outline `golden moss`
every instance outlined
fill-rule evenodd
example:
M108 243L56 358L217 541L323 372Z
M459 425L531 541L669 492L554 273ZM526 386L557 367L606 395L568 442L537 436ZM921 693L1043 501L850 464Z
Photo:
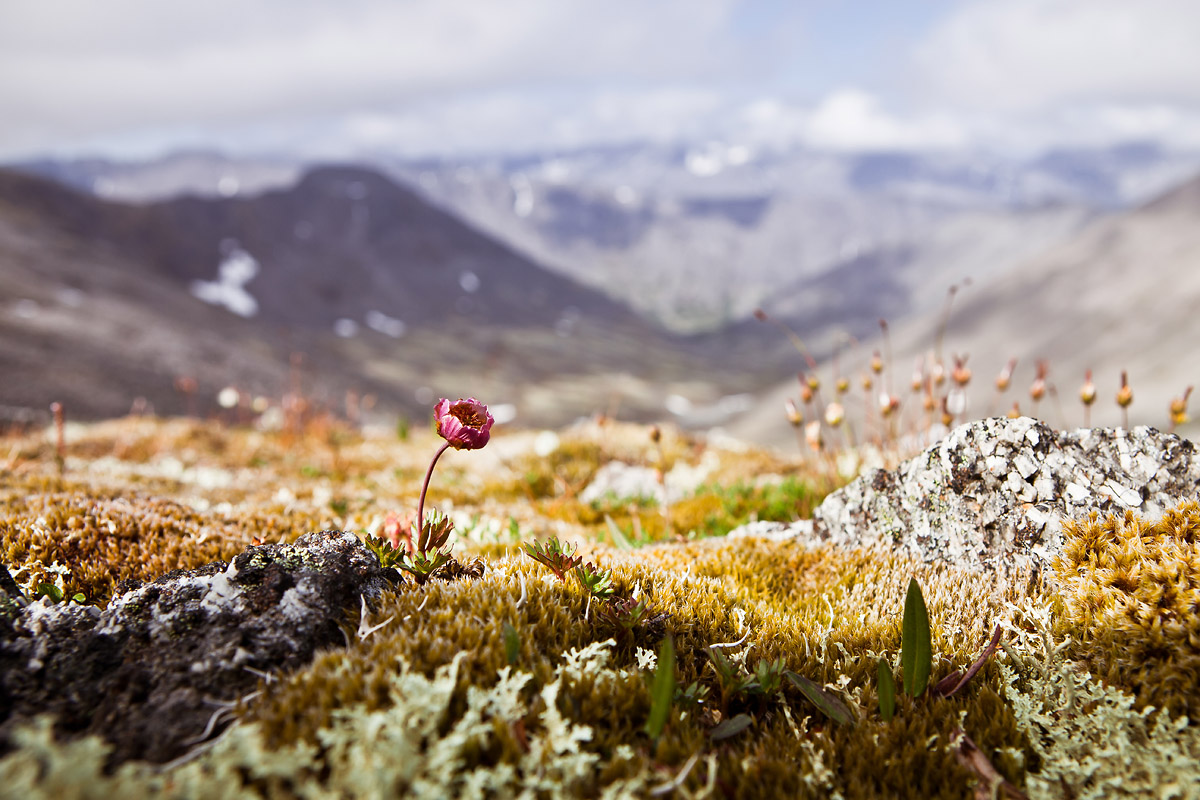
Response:
M1122 685L1147 702L1195 714L1196 550L1200 520L1195 504L1168 513L1160 524L1130 518L1070 524L1054 590L1025 580L915 562L886 550L852 550L719 538L671 544L676 532L720 533L752 515L805 516L829 488L814 472L760 453L721 453L707 485L667 511L645 504L582 505L573 497L605 460L699 464L698 443L665 430L660 453L643 427L585 425L564 435L557 454L544 459L528 453L496 467L466 456L441 465L430 499L459 520L458 551L486 558L483 578L403 586L376 601L362 630L383 625L363 639L347 624L348 643L268 682L238 710L239 726L219 745L190 764L159 775L136 765L104 776L102 748L88 741L57 747L35 728L27 745L0 765L28 799L56 794L55 780L86 784L94 796L225 792L225 796L290 797L329 793L351 797L368 785L428 797L476 785L543 796L646 796L650 787L676 781L687 791L739 797L971 797L977 780L947 749L960 724L1006 779L1038 796L1055 796L1058 776L1086 795L1083 759L1105 745L1106 725L1120 725L1128 764L1103 768L1117 778L1164 753L1192 753L1196 730L1122 707ZM198 422L106 422L71 444L66 479L53 478L53 450L23 441L14 471L0 474L0 557L32 580L57 563L70 569L64 588L104 601L117 583L232 556L256 537L276 542L333 524L362 530L412 505L431 452L429 437L329 441L278 437ZM952 700L898 698L898 715L887 725L878 718L875 679L877 658L898 662L904 591L912 575L920 581L933 623L934 681L972 662L999 621L1017 661L1000 655ZM512 541L552 535L581 540L581 554L611 571L619 594L646 596L665 620L625 635L604 619L574 581L562 583L518 552ZM714 643L744 672L763 659L777 659L843 700L859 718L853 726L834 725L790 683L775 697L736 691L723 698L707 652ZM696 681L710 692L700 706L677 699L662 737L652 742L642 729L650 709L649 662L666 632L675 636L679 689ZM1055 607L1059 652L1042 653L1013 608ZM626 552L606 546L606 513L630 533L637 514L646 546ZM713 740L713 725L740 713L752 717L751 727L723 741ZM219 472L214 483L160 469L166 459ZM1070 704L1084 695L1105 713L1103 725ZM506 625L517 631L517 655L510 665L504 642ZM1102 687L1065 658L1074 658L1113 686Z
M964 711L968 733L989 753L1005 748L1023 751L1025 740L998 694L997 672L988 666L965 695L952 701L923 700L902 706L899 723L881 724L873 713L875 657L899 650L898 623L906 575L915 572L926 584L941 662L934 677L966 665L982 646L993 614L1012 596L988 581L874 552L842 553L746 540L698 543L600 554L624 592L636 587L653 600L655 610L670 614L665 626L676 638L679 684L701 681L717 698L717 682L704 651L710 644L744 642L726 651L750 666L760 658L781 658L789 668L833 687L864 717L860 725L842 730L828 722L795 690L788 688L777 700L748 695L732 698L725 714L750 713L756 720L750 730L719 744L709 740L714 713L676 706L672 723L654 748L641 732L650 704L645 671L638 672L637 653L657 647L658 637L643 632L611 646L612 668L639 678L617 680L602 671L588 672L562 689L560 701L574 722L593 728L590 750L603 754L632 746L636 757L614 773L626 776L655 763L677 771L695 754L715 754L718 778L744 796L827 796L829 786L812 776L819 765L846 796L965 797L973 779L945 748ZM514 667L531 672L538 687L548 685L569 652L583 650L613 636L573 582L560 583L533 562L501 558L481 581L407 587L385 598L370 615L369 625L392 619L380 631L281 679L245 710L243 720L261 725L273 747L311 741L340 708L384 709L389 701L384 687L401 659L426 676L464 652L460 672L465 686L489 687L506 664L502 630L506 622L516 629L521 646ZM1020 767L1003 759L997 766L1019 785ZM686 784L698 789L706 779L698 768Z
M0 501L0 560L17 574L18 582L30 587L60 581L65 596L83 593L88 603L105 604L123 581L149 581L175 569L190 569L218 560L227 560L243 550L257 537L289 541L314 528L312 516L270 508L228 515L201 513L173 501L131 493L120 494L78 490L72 491L11 494Z
M1053 569L1062 586L1065 609L1061 625L1076 644L1071 655L1082 660L1092 672L1107 681L1127 688L1136 696L1140 708L1150 704L1200 720L1200 503L1192 501L1170 510L1154 522L1130 513L1102 518L1096 515L1064 524L1064 548Z

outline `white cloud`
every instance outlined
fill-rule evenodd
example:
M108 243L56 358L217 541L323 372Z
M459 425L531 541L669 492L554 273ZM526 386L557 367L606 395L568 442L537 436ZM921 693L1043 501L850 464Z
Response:
M329 157L350 157L363 152L400 152L412 156L450 152L526 151L584 146L592 144L639 140L666 141L698 133L724 106L717 92L665 87L623 91L599 90L583 93L564 91L500 91L418 102L405 110L352 113L294 143L299 149Z
M808 118L804 138L810 144L820 149L853 151L872 150L914 150L955 148L966 144L966 133L958 122L944 114L930 114L906 119L884 113L876 96L856 89L846 89L832 93L820 103Z
M561 148L637 140L701 142L712 139L769 148L800 143L832 150L924 149L981 145L1011 150L1147 139L1187 147L1200 147L1200 49L1200 0L897 0L882 17L861 22L839 4L809 0L789 4L735 0L225 0L179 3L156 0L0 0L0 159L100 151L134 158L185 146L351 158L371 151L409 155ZM854 63L879 61L867 72L847 66L847 54L878 40L863 32L866 23L901 30L908 39L874 48Z
M1129 105L1200 102L1200 47L1196 46L1200 25L1200 4L1192 0L982 0L965 4L941 23L916 48L915 58L922 87L932 99L966 109L1019 113L1040 112L1057 106L1090 103Z
M146 128L208 128L281 119L302 120L340 114L393 114L416 102L451 93L487 93L517 86L550 87L604 81L653 81L662 84L713 79L740 62L736 45L725 33L734 0L607 0L409 0L349 0L335 4L304 0L209 0L203 3L164 3L151 0L6 0L0 10L0 103L7 121L0 135L0 153L48 141L67 142Z

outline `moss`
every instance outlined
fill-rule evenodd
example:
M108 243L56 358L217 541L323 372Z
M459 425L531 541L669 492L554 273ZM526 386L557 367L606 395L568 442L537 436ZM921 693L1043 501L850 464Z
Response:
M646 796L651 788L676 779L686 792L738 797L972 797L978 780L947 749L960 724L1004 777L1033 796L1101 796L1103 780L1157 792L1194 775L1197 729L1177 714L1195 714L1195 544L1200 524L1194 503L1154 523L1129 517L1068 524L1066 553L1051 585L913 561L886 549L847 550L721 537L675 544L676 533L719 534L748 519L804 517L832 486L810 468L756 452L721 453L705 487L666 510L644 503L580 504L574 494L612 457L633 463L698 463L700 444L666 431L660 453L642 428L609 424L572 430L552 456L516 455L512 475L464 457L440 467L430 502L453 511L463 533L456 545L488 566L481 579L402 584L373 604L362 628L347 627L348 645L320 653L305 666L274 676L236 710L237 727L195 761L157 773L135 763L104 775L95 740L56 745L34 728L19 749L0 761L0 779L34 799L73 785L76 796L223 796L272 797L469 794L470 787L490 787L491 796ZM432 449L428 436L416 431L412 443L347 438L333 457L326 441L279 437L189 423L149 422L99 425L71 456L83 462L124 441L128 459L87 473L69 468L65 481L53 477L53 451L22 444L31 472L0 479L0 541L23 582L57 564L69 568L65 587L102 601L125 576L141 579L237 554L253 538L286 542L307 531L330 527L330 503L337 501L341 525L373 529L386 514L411 508ZM971 663L1000 621L1012 656L997 656L952 700L899 698L897 717L886 725L877 717L876 659L898 660L904 590L913 575L922 585L933 624L934 681ZM574 581L558 582L508 541L517 535L579 539L584 557L611 571L618 594L648 597L663 621L619 637ZM790 683L776 696L734 691L723 699L707 648L720 643L738 671L776 657L844 701L858 717L855 725L835 726ZM710 691L701 705L676 702L661 738L652 742L642 729L650 708L648 656L667 632L676 640L678 686L698 683ZM152 466L166 455L233 473L229 487L162 479L130 465ZM606 513L629 533L637 516L644 546L628 552L606 547ZM739 713L753 718L750 728L720 742L712 738L714 724ZM511 665L504 644L506 625L516 630L518 647ZM1167 715L1145 712L1150 704L1169 707Z
M934 678L969 662L985 639L988 620L979 618L981 608L999 613L1005 590L973 577L867 551L849 554L745 541L654 547L604 558L624 592L639 586L668 617L665 627L676 637L680 686L698 680L718 692L704 649L715 642L734 642L747 633L752 659L780 657L792 669L838 689L863 714L863 725L845 730L831 727L796 690L780 696L792 719L804 726L800 739L778 701L749 696L732 699L726 714L750 713L757 719L751 730L716 746L710 739L712 714L676 715L652 751L641 730L650 706L646 672L638 672L636 650L656 647L658 638L641 634L607 647L616 677L593 669L562 689L558 701L573 720L592 729L591 750L607 755L632 745L640 760L678 770L696 753L716 755L717 776L744 796L827 796L827 789L796 765L815 764L805 745L814 741L832 781L848 796L963 796L972 778L944 748L964 711L967 730L982 748L1024 750L1028 745L998 694L997 671L989 666L977 680L980 686L954 701L909 703L899 715L908 721L893 729L872 719L874 653L897 651L903 576L914 570L927 582L931 613L938 622L937 647L944 657ZM594 648L610 636L573 583L560 583L532 562L502 559L478 582L407 587L382 601L369 620L393 619L379 632L263 688L264 696L246 708L244 719L262 726L272 747L312 740L340 708L385 709L389 701L385 687L400 658L428 677L461 653L460 675L466 686L489 688L506 664L502 630L506 622L516 629L520 644L515 666L530 673L536 688L549 685L567 653ZM998 765L1017 784L1022 776L1013 762ZM688 784L697 789L704 780L698 772ZM926 744L935 733L941 745Z
M583 489L603 464L611 459L600 444L592 440L571 437L563 439L557 448L544 457L531 452L514 460L510 467L517 477L514 484L524 495L533 500L558 496L564 494L573 496Z
M1095 515L1065 524L1062 556L1054 564L1054 572L1063 585L1063 612L1059 630L1073 642L1070 654L1101 679L1129 690L1137 699L1138 708L1153 706L1200 720L1200 503L1192 501L1165 512L1157 522L1130 513L1102 518Z
M62 576L64 596L83 593L90 603L105 604L120 584L129 581L150 581L173 569L191 569L213 561L230 559L263 533L290 539L320 527L311 515L296 511L257 510L241 514L218 515L202 513L174 501L132 493L80 490L11 494L0 501L0 558L27 588Z

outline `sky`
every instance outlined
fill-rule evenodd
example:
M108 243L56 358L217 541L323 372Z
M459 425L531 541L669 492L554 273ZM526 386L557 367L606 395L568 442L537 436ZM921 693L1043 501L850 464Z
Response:
M1200 2L1193 0L806 0L260 0L1 0L0 16L0 162L48 156L154 157L179 149L218 149L234 154L327 157L385 154L404 157L525 152L633 142L726 141L764 147L804 146L837 151L984 150L1029 153L1051 148L1104 146L1131 141L1156 142L1169 149L1200 150Z

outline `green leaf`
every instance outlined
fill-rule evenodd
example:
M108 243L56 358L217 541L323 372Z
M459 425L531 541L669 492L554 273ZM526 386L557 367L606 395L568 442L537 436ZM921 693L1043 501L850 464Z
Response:
M632 550L633 546L617 524L607 513L605 519L611 536L616 547L623 550Z
M910 582L906 598L902 627L902 644L901 663L904 693L917 698L926 690L932 667L931 631L927 609L920 587L914 577Z
M506 658L508 665L515 665L519 655L520 643L518 634L515 628L509 623L505 621L502 630Z
M809 679L791 671L786 671L787 677L804 695L808 700L830 719L841 725L849 725L854 723L854 716L848 707L839 699Z
M710 734L711 739L715 741L723 740L734 736L747 728L753 724L753 718L746 714L742 713L724 721L714 727Z
M77 603L82 604L86 602L86 596L82 593L77 593L71 598L72 601Z
M63 598L63 592L55 584L44 582L38 584L36 592L41 596L47 596L55 603L61 602Z
M880 714L884 722L889 722L895 714L895 699L896 689L894 679L890 665L885 658L880 657L878 661L878 694Z
M651 689L652 704L649 717L645 726L646 733L654 740L658 739L668 719L675 689L675 651L673 637L667 636L663 641L659 650L656 670Z

